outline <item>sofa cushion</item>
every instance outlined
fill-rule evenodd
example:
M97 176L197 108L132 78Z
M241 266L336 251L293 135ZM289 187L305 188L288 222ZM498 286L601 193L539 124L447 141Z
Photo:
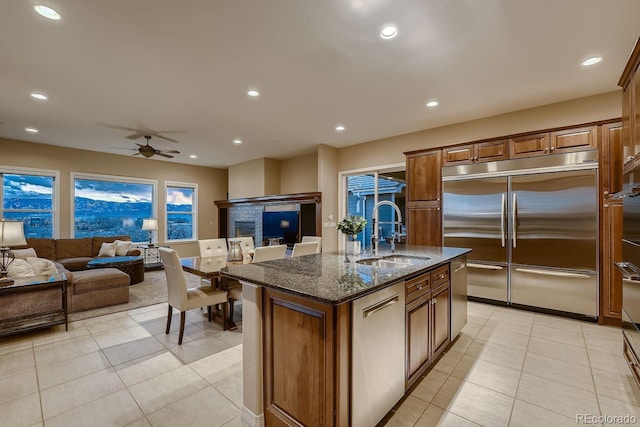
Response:
M100 250L98 254L98 257L115 257L116 253L117 246L115 242L114 243L110 243L104 242L101 246Z
M115 268L105 268L101 269L97 269L73 272L73 290L74 294L79 294L120 287L126 287L129 285L130 281L129 275Z
M85 270L87 267L87 263L93 259L92 257L76 257L72 258L59 259L56 261L64 266L67 270L74 271Z
M70 258L85 257L91 257L91 246L92 238L88 238L62 239L56 239L55 242L56 253L55 255L58 260ZM38 253L38 257L45 257Z
M17 259L21 259L25 260L29 257L37 257L36 251L32 248L26 248L24 249L12 249L11 252L14 256Z
M36 275L48 275L48 276L57 274L58 270L55 264L50 260L43 258L30 257L25 260L31 265Z
M114 243L116 243L116 256L127 256L129 250L132 244L132 242L131 241L123 240L115 240Z
M99 253L103 242L112 243L116 240L124 240L129 241L131 240L130 236L124 235L119 236L95 236L90 240L92 240L90 252L83 254L83 256L91 256L96 257Z
M35 271L29 263L24 259L19 259L17 258L7 266L7 271L8 277L13 278L23 278L30 277L36 275Z
M46 238L27 238L26 240L28 246L34 249L38 257L43 258L52 259L56 259L56 242L54 239Z

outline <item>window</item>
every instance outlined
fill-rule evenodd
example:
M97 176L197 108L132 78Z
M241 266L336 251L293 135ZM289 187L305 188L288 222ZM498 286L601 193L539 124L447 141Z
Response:
M2 178L1 201L1 217L6 219L23 221L24 225L25 238L52 238L56 235L57 213L57 172L33 170L3 169L0 173Z
M167 241L184 240L193 240L197 234L194 220L195 216L196 196L197 184L175 183L166 183L166 223Z
M73 227L74 237L88 237L98 235L129 235L134 242L148 241L148 232L141 229L144 218L155 218L155 192L156 182L152 180L94 175L82 175L72 174L72 181L74 185L74 222Z
M358 234L357 238L361 243L363 248L369 249L371 245L371 238L373 233L372 224L373 207L377 202L385 200L390 201L399 206L402 216L403 223L406 223L405 214L405 199L406 175L404 170L388 170L384 171L376 171L345 175L345 213L363 216L368 221L365 230ZM380 240L379 245L383 247L387 246L396 228L392 222L398 220L392 207L383 205L378 209L378 232ZM403 235L406 230L403 226Z

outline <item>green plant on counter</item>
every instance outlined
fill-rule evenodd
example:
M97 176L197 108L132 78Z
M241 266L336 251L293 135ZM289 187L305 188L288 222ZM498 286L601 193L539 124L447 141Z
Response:
M343 233L349 236L351 240L355 240L357 234L363 231L368 221L363 217L358 215L346 215L337 225L337 229Z

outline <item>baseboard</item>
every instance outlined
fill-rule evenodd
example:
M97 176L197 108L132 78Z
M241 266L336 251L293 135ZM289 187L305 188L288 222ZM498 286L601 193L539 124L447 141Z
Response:
M265 427L264 414L257 415L247 408L248 407L243 406L241 410L241 421L244 426L257 427Z

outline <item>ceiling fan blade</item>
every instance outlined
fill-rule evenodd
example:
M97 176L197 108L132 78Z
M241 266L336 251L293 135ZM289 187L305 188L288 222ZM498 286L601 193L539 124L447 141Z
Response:
M141 148L146 146L145 144L135 143L137 146Z
M152 135L158 138L163 139L167 141L175 143L179 143L179 141L172 139L156 133Z
M136 132L138 133L135 133L126 137L127 139L134 140L138 139L144 136L147 133L140 132Z
M173 158L174 156L169 155L162 152L156 151L156 153L154 154L156 154L163 157L169 158Z
M132 156L142 155L142 153L141 152L137 152L137 153L132 154Z
M176 150L158 150L164 153L180 154L180 152Z
M115 147L107 147L112 149L127 150L139 150L136 148L131 148Z

